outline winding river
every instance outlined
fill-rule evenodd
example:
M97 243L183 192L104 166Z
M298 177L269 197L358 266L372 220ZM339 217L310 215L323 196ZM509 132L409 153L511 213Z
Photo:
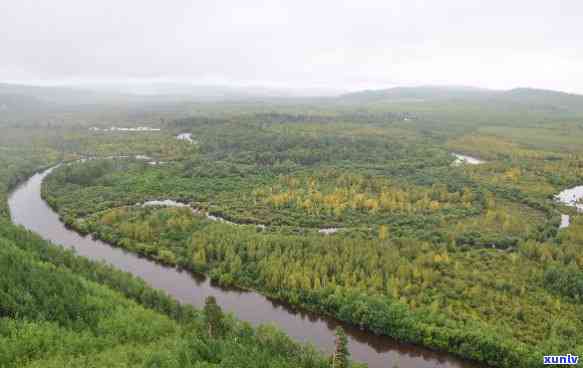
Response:
M30 178L12 193L9 200L12 221L40 235L46 239L68 248L74 248L79 255L98 261L103 261L143 279L153 287L163 290L181 302L201 307L207 296L214 295L219 303L226 311L234 313L237 317L256 325L264 323L273 323L297 340L311 343L320 349L327 352L333 351L334 329L340 324L345 328L349 337L349 346L354 360L367 363L372 368L391 368L395 366L402 368L475 368L481 365L465 361L446 353L436 352L420 347L402 343L386 337L381 337L341 323L336 320L297 310L283 303L269 299L258 293L221 288L211 284L208 279L175 269L166 267L89 237L84 237L66 228L60 221L58 216L41 198L41 185L43 180L53 169L49 169Z

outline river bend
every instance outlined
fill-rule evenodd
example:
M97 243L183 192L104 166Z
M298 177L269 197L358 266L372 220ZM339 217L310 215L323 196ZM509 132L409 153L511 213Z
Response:
M477 363L468 362L446 353L432 351L421 347L401 343L387 337L377 336L331 318L323 317L295 309L286 304L269 299L256 292L231 290L212 285L207 278L195 276L187 272L163 266L88 236L84 237L73 231L66 228L57 215L41 198L41 189L42 181L53 169L49 169L33 176L13 191L9 199L12 221L38 234L44 238L69 249L74 248L77 254L96 261L103 261L143 279L152 287L163 290L182 303L187 303L200 308L207 296L213 295L225 310L233 313L239 318L255 325L267 323L275 324L293 338L300 341L309 342L325 352L332 352L335 328L340 324L344 327L349 337L349 346L353 360L367 363L372 368L391 368L395 366L402 368L472 368L479 367Z

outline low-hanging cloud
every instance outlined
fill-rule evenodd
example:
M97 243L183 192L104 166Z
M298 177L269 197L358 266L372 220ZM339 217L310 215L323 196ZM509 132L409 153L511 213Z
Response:
M0 5L0 43L2 50L0 61L0 81L78 82L82 81L167 80L203 84L264 85L298 87L369 88L399 84L459 84L498 88L529 86L583 92L583 39L580 35L580 24L583 17L583 3L575 0L485 1L470 0L418 1L330 1L256 1L217 0L210 2L179 0L166 1L104 0L97 2L65 0L41 1L3 1Z

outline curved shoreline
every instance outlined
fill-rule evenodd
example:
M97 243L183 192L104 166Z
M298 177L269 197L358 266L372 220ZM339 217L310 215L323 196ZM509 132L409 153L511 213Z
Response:
M389 366L397 362L401 368L424 368L443 367L454 368L478 367L478 364L462 360L449 353L439 352L413 345L398 342L390 338L363 331L356 327L336 320L303 310L299 311L285 302L275 301L256 292L237 291L227 288L216 287L208 279L204 280L188 272L166 267L100 241L81 236L77 233L65 228L59 217L40 196L41 181L54 169L52 168L30 178L10 195L10 208L14 209L12 217L14 222L40 234L44 238L69 248L75 248L79 254L94 260L104 261L144 279L149 284L156 288L164 290L181 302L201 307L203 296L210 294L215 295L226 310L234 313L240 318L255 324L273 322L297 340L315 343L318 348L330 351L333 340L333 329L341 323L349 332L351 349L355 360L368 363L371 368ZM27 196L33 199L28 209L26 205ZM29 219L31 212L35 215L43 218ZM24 208L16 206L25 204Z

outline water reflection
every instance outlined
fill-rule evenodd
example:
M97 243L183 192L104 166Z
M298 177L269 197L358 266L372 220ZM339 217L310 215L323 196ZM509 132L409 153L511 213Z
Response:
M577 212L583 212L583 204L581 201L583 198L583 186L576 186L576 187L565 189L555 196L555 199L564 205L576 208ZM563 229L569 227L571 220L569 215L563 214L561 216L561 222L558 229Z
M79 255L98 261L103 261L143 279L151 286L165 291L179 301L199 307L203 305L206 297L213 295L224 309L255 325L267 323L275 324L296 340L313 344L323 351L329 353L333 350L334 330L339 325L346 329L349 339L349 346L354 360L368 363L371 368L391 367L396 364L401 368L472 368L480 365L461 360L449 354L436 352L363 331L356 327L294 307L286 303L268 298L260 294L233 288L219 287L203 276L172 268L165 267L119 248L113 247L90 236L84 237L68 229L61 223L57 214L41 199L40 192L43 179L50 173L51 169L40 174L36 174L12 193L9 199L12 220L51 241L67 248L74 248Z
M453 163L452 165L457 166L464 164L468 164L473 165L482 164L487 162L472 156L455 153L451 154L456 157L456 159Z

